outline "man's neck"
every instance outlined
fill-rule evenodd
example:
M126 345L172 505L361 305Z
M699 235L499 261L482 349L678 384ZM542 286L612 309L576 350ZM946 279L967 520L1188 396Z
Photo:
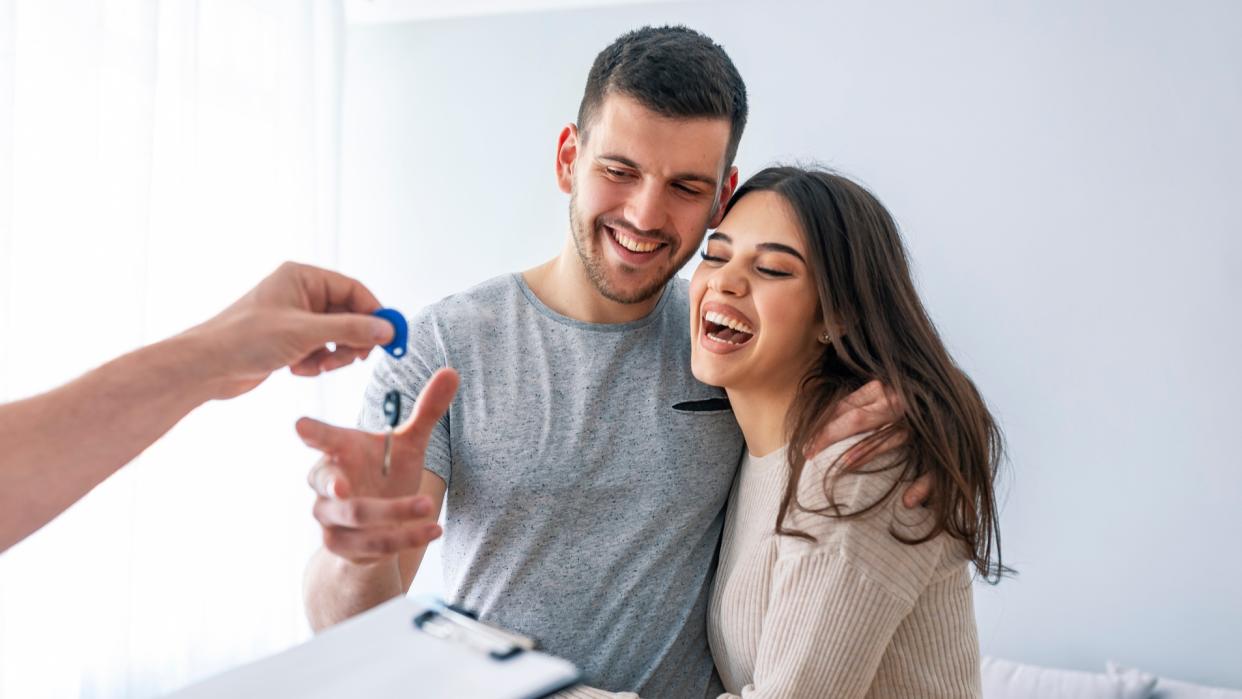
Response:
M571 239L558 256L538 266L522 272L527 285L540 301L557 313L582 322L600 324L619 324L638 320L647 316L659 302L662 294L655 294L649 299L638 303L626 304L610 300L602 295L588 276L580 261Z

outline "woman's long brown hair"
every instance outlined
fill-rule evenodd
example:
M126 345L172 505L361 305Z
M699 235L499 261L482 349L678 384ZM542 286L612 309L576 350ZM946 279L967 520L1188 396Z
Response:
M984 579L994 583L1011 571L1002 564L995 481L1003 455L1002 433L975 386L951 358L918 295L910 273L908 257L895 222L879 201L862 186L828 170L783 166L763 169L739 188L725 212L751 192L768 191L778 194L789 205L805 237L823 319L831 340L804 379L788 417L790 475L777 518L777 534L813 538L784 524L791 507L806 509L797 501L798 486L806 461L805 454L842 399L871 380L879 380L904 403L904 414L896 421L867 436L854 449L864 462L892 437L904 439L892 467L902 469L889 492L872 504L844 513L832 493L838 464L832 465L824 479L828 506L807 511L839 518L856 518L888 501L897 489L928 473L934 486L928 506L933 527L919 538L894 537L910 545L925 542L945 532L969 546L974 567Z

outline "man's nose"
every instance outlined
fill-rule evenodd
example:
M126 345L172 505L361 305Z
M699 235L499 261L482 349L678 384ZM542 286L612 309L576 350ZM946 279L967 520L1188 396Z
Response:
M663 190L657 183L647 183L635 190L628 202L625 212L626 220L639 231L661 231L669 220Z

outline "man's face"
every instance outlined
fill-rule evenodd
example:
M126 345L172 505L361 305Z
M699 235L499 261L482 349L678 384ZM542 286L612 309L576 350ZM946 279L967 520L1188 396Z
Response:
M698 248L707 227L718 223L718 214L736 186L736 168L724 169L731 124L724 118L668 118L655 113L628 96L613 94L606 97L589 129L585 144L572 126L562 132L557 167L561 189L571 194L570 213L573 239L586 274L601 295L614 302L630 304L645 301L657 294Z

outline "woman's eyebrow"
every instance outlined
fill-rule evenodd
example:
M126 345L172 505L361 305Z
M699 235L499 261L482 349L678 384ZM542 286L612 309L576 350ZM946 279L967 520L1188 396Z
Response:
M763 251L778 252L792 255L805 264L806 261L802 254L792 247L784 244L771 242L756 244L756 248ZM724 232L717 230L710 234L707 238L707 242L716 241L731 244L733 243L732 239Z
M779 243L768 242L758 244L756 247L761 250L785 253L795 257L805 264L806 260L797 250L787 245Z

